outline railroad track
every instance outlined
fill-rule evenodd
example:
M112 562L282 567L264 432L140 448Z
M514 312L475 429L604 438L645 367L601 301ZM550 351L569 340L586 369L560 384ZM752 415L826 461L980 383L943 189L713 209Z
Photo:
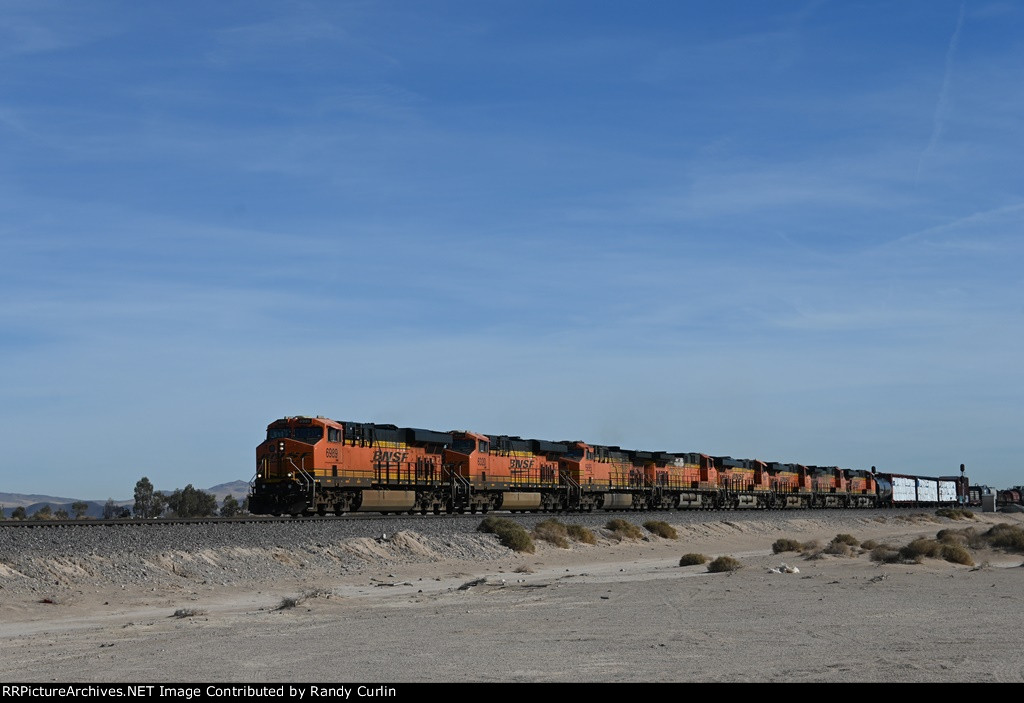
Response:
M10 519L0 520L0 528L44 528L67 527L110 527L114 526L149 527L195 524L238 524L312 522L364 518L369 516L352 515L339 517L335 516L325 517L314 515L294 517L286 516L279 517L265 516L221 517L215 516L196 518L164 518L142 519L120 518L108 519L54 520L53 519L39 520L26 519L22 520Z

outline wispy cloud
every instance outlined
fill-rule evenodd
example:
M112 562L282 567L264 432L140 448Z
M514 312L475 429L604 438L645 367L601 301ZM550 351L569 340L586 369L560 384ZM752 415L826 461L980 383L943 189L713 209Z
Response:
M960 7L958 18L947 48L942 81L932 121L932 130L927 144L921 154L918 161L917 174L919 178L926 161L936 147L941 136L948 107L949 93L954 60L959 44L965 16L966 1Z

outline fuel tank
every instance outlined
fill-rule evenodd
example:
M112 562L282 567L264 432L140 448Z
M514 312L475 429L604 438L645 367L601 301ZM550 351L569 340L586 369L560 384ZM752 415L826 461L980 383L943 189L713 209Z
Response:
M541 493L537 492L506 492L503 496L502 503L499 509L506 510L536 510L541 508Z
M358 512L404 512L412 509L416 502L416 491L382 490L363 490L361 503Z
M633 498L632 494L624 493L605 493L602 508L605 510L621 510L631 508L633 503Z

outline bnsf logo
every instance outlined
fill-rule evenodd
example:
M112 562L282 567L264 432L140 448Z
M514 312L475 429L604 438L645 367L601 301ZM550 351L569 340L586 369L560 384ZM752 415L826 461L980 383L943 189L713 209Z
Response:
M534 468L534 459L511 459L510 462L510 469L529 469Z
M384 462L401 462L406 460L409 452L380 450L378 448L373 455L373 461Z

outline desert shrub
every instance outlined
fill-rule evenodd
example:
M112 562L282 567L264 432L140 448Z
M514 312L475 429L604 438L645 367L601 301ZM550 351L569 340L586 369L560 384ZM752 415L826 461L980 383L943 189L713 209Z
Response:
M569 548L568 533L565 525L556 519L552 518L543 521L537 524L532 531L533 537L538 539L543 540L565 549Z
M900 551L887 545L880 545L871 550L870 557L871 561L890 564L899 562L901 559Z
M477 531L487 533L492 533L497 534L498 530L503 526L512 524L513 525L518 524L507 518L488 516L478 525Z
M668 523L664 521L658 521L652 520L644 523L643 527L652 533L666 539L678 539L677 531Z
M974 513L968 509L958 508L941 508L936 511L936 516L944 517L955 520L970 519L974 519Z
M729 556L720 556L709 563L706 570L711 573L731 572L741 568L741 563L733 557Z
M800 551L805 555L812 554L820 551L822 547L818 540L811 540L801 544Z
M298 606L301 602L300 597L296 596L285 596L277 607L278 610L284 610L294 608Z
M832 543L843 544L850 546L859 546L859 540L850 534L844 533L839 533L832 539Z
M606 528L620 538L626 538L639 539L643 537L643 533L639 527L623 519L616 518L609 520L606 524Z
M870 551L881 545L880 543L873 539L869 539L860 543L860 548L867 551Z
M969 551L964 546L957 544L943 544L941 548L941 554L942 558L949 562L971 566L974 566L974 561Z
M1018 552L1024 551L1024 530L1019 526L1006 523L1000 523L989 529L984 535L985 539L990 546Z
M535 549L530 535L521 525L507 518L488 517L483 520L477 529L481 532L496 534L503 545L517 552L533 553Z
M570 524L566 526L568 536L572 538L573 540L587 544L596 544L596 536L591 530L583 526L574 524Z
M802 545L799 541L789 538L780 538L773 543L772 548L774 554L786 552L797 552L802 551Z
M185 618L196 617L204 614L204 611L192 608L182 608L175 611L172 617L180 618Z
M534 569L528 565L524 564L515 568L514 571L516 573L522 573L529 574L534 573Z
M979 536L974 528L969 527L961 529L944 529L939 531L936 536L936 539L943 544L953 544L965 546L969 544L984 546L986 542L982 539L979 540Z
M841 541L833 540L821 550L824 553L837 556L852 556L852 548L849 543Z
M689 553L682 556L679 562L679 566L683 566L700 565L705 563L709 560L705 555L697 553Z
M972 549L981 549L988 548L990 544L987 536L978 532L977 528L971 527L959 529L946 529L940 530L937 534L936 539L945 544L960 544Z
M919 562L925 557L936 558L941 556L942 545L937 541L924 538L919 538L914 540L904 547L900 548L899 553L904 560Z

